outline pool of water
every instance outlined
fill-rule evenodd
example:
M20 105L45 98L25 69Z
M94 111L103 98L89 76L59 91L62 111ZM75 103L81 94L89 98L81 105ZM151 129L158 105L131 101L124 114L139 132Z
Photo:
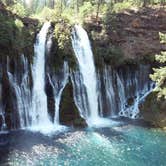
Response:
M5 145L1 145L0 152L0 156L1 161L0 165L23 166L166 166L166 132L162 130L125 124L125 125L97 129L75 130L62 133L58 135L54 135L46 136L39 133L35 133L26 131L21 131L11 132L5 139L2 135L0 140L8 140Z

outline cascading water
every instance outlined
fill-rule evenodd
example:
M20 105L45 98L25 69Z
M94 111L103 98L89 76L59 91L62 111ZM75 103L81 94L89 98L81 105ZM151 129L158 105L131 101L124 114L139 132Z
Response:
M30 84L29 75L28 64L29 66L27 59L26 59L23 54L21 57L21 62L23 66L21 78L21 81L18 81L17 75L18 73L11 74L8 68L8 71L7 71L10 84L14 90L15 95L16 97L16 101L15 99L18 115L19 113L20 128L24 128L28 126L30 126L31 122L30 112L29 110L31 107L31 97Z
M46 38L47 32L50 26L50 23L45 23L42 28L40 32L37 36L36 42L34 46L35 55L34 58L34 63L31 69L27 59L23 54L20 58L20 65L17 70L17 64L16 69L12 74L10 71L10 60L8 57L7 64L7 72L10 85L12 93L15 97L12 99L14 110L17 112L18 116L17 126L21 128L28 128L32 130L42 131L40 132L47 133L53 131L60 130L59 125L59 106L62 92L68 80L69 72L68 63L64 62L63 68L58 74L54 74L50 77L48 72L48 77L54 94L55 102L55 112L54 123L52 123L48 114L47 101L47 97L45 91L45 48ZM5 124L5 120L4 115L2 110L2 120L1 120L3 124L1 125L4 129ZM33 84L31 91L31 84L30 79L31 71L32 69L32 74ZM20 67L21 69L22 72L20 72Z
M98 113L98 100L97 85L95 68L93 59L93 55L92 53L90 44L87 33L86 32L81 26L77 25L74 28L75 30L73 34L73 38L72 42L74 51L79 64L79 68L83 78L83 82L86 88L87 95L88 99L89 109L90 114L88 115L87 115L89 120L92 122L97 120L99 116Z
M72 44L78 63L79 69L74 71L69 71L68 63L64 62L63 68L56 72L49 66L49 63L45 62L45 47L47 32L50 26L50 23L45 23L37 37L35 48L34 65L30 68L30 64L25 56L20 56L21 60L16 61L11 60L11 68L14 63L14 69L10 68L9 57L7 63L7 74L9 83L10 95L8 102L12 103L9 107L9 109L13 109L12 116L13 119L11 128L28 128L45 132L59 130L59 106L63 90L68 82L68 78L71 77L74 93L74 101L80 112L81 116L85 118L89 126L104 126L113 124L111 120L105 119L102 117L110 117L123 116L131 118L136 118L139 113L139 105L152 90L153 89L153 85L149 78L150 69L148 65L141 65L137 68L131 70L131 66L116 70L107 65L102 69L98 69L96 74L94 62L89 40L86 31L80 26L76 25L73 32ZM0 115L1 129L6 129L5 116L5 103L1 102L5 100L0 100ZM45 90L45 86L48 82L49 87L46 95ZM31 82L31 70L32 68L32 73L33 85ZM49 43L49 49L51 49L51 42L46 41ZM48 101L50 105L51 100L51 105L46 106ZM49 114L51 114L52 119L50 120ZM47 65L48 68L44 67Z
M100 112L101 116L108 115L110 116L111 114L111 117L116 116L117 105L116 102L116 92L114 88L115 86L115 81L114 83L115 77L115 75L113 71L110 66L105 66L102 73L98 72L98 85L100 93L99 94L99 100ZM107 110L111 110L111 113L109 114L104 112L110 112Z
M2 73L1 75L2 71L2 67L0 64L0 133L4 132L5 131L7 126L6 127L5 115L4 106L2 100L2 90L3 90L1 81L2 79Z
M99 94L99 99L100 111L103 115L107 116L114 117L120 116L127 117L134 119L134 118L138 118L139 112L139 105L145 98L153 89L154 85L153 82L151 82L149 78L150 68L149 66L141 65L136 69L132 68L134 69L128 68L118 70L120 71L114 70L109 66L105 66L102 72L98 74L98 85L100 93Z
M66 127L60 124L59 115L60 104L62 93L65 87L68 82L69 74L69 69L68 62L66 61L64 61L62 65L60 63L59 66L62 66L57 70L55 70L55 64L53 63L56 58L57 57L53 54L52 53L52 48L53 50L55 49L53 46L53 33L54 29L51 29L49 30L53 32L49 34L48 33L48 38L46 44L46 73L47 77L46 82L46 90L48 102L52 104L48 105L49 111L51 115L52 119L53 124L54 122L55 130L58 131L62 131L67 128Z
M72 44L76 57L78 61L79 69L79 73L82 76L81 81L83 81L83 83L84 87L77 84L79 82L76 79L77 72L74 73L75 76L72 78L72 82L77 83L73 86L77 86L79 88L73 88L76 90L84 92L83 94L79 93L81 94L79 95L83 95L81 99L84 104L80 105L80 101L74 97L78 107L78 105L82 106L77 108L81 108L83 105L85 110L80 110L85 117L87 121L88 125L93 126L104 125L108 125L108 121L105 119L100 118L99 114L98 105L98 98L97 83L97 79L94 62L93 58L93 54L91 48L89 39L87 33L81 26L77 25L75 25L73 32ZM76 96L76 91L75 94Z
M120 90L119 97L119 115L121 116L128 117L133 119L138 118L139 114L139 107L140 103L142 103L148 94L153 91L154 86L155 86L153 82L152 82L148 79L149 75L149 66L140 65L138 70L134 72L128 71L127 76L124 81L124 78L122 74L123 73L117 74L117 85L119 92Z
M32 120L32 127L38 130L38 129L45 130L52 128L53 126L52 122L51 122L48 114L47 105L47 97L45 91L45 50L46 36L51 23L48 22L43 25L43 26L37 37L37 40L35 46L35 52L34 63L32 67L33 86L32 107L32 112L31 110L32 116L31 114Z
M6 125L4 112L3 105L0 97L0 124L1 122L0 127L0 133L4 132L6 129ZM2 91L2 88L0 84L0 96L2 96L2 92L1 94Z
M69 73L69 69L67 61L66 63L65 61L62 69L57 75L55 73L51 78L50 75L48 75L49 79L49 81L53 89L55 104L55 112L54 123L56 126L60 125L59 120L59 107L61 99L61 97L63 90L65 87L68 81Z
M83 79L81 74L80 71L77 70L77 71L72 72L71 75L71 80L73 85L74 93L74 99L78 109L79 109L80 113L84 118L88 117L89 113L89 104L87 98L87 94L85 85L83 83Z

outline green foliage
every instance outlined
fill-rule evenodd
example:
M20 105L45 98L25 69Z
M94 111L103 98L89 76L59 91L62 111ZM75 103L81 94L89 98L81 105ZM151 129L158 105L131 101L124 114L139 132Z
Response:
M19 3L15 3L14 5L8 7L8 9L12 11L13 13L18 15L22 17L23 17L27 14L26 13L25 9L23 5Z
M42 10L46 7L50 9L54 9L61 15L66 12L68 11L68 14L74 16L74 15L83 19L89 15L93 15L98 13L99 15L100 16L106 13L107 9L112 9L109 11L114 12L120 12L126 9L129 9L133 7L138 7L156 4L164 4L166 0L115 0L106 0L108 1L98 0L85 1L79 0L70 1L54 0L33 0L29 1L23 0L2 0L2 2L9 6L10 10L11 10L15 13L19 14L20 16L31 15L35 15L41 13ZM47 12L44 13L47 15ZM75 20L75 17L72 18Z
M159 36L160 36L161 43L165 43L166 45L166 35L162 33L159 32Z
M112 11L117 13L120 12L125 11L123 10L129 9L133 7L133 3L132 2L124 1L126 2L121 2L114 4L113 9Z
M0 28L1 26L0 31L0 45L4 47L6 46L10 46L15 40L13 33L13 29L17 28L16 27L13 20L12 19L8 19L8 18L1 14L0 15Z
M58 16L58 14L53 10L47 7L44 7L42 11L40 13L32 15L32 18L36 18L42 21L51 20L49 21L56 19Z
M79 13L80 17L83 18L87 17L89 15L94 13L95 9L91 2L84 2L83 4L79 9L80 12Z
M12 15L4 14L0 13L0 46L1 50L0 55L1 57L6 56L10 56L14 57L18 56L22 54L29 56L31 58L33 55L33 45L34 41L33 40L34 34L34 30L33 30L30 28L25 27L22 21L17 17L17 18Z
M54 31L55 38L57 39L59 48L62 49L64 49L68 46L70 39L71 32L70 31L71 28L70 27L69 21L67 20L63 20L63 22L60 22L56 24Z
M17 19L15 20L15 24L20 31L22 30L23 26L24 26L22 21Z
M162 64L163 64L163 66L159 68L154 69L154 74L150 75L151 79L156 82L156 87L155 91L159 92L158 93L158 96L159 98L164 97L166 100L166 64L165 66L166 62L166 50L165 52L161 52L161 54L160 55L156 55L156 61L157 61ZM160 33L161 41L162 43L166 43L166 34L164 34Z

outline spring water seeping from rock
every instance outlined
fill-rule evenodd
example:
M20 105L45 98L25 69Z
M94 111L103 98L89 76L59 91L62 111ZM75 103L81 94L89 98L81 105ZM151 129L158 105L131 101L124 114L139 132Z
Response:
M24 128L30 126L31 124L31 101L32 103L31 98L32 98L31 93L30 85L29 68L29 64L27 59L23 54L20 59L21 59L21 62L20 62L22 66L22 72L18 71L21 73L15 72L13 75L10 71L9 66L6 68L8 68L7 71L8 76L12 91L13 90L15 94L15 97L17 98L13 99L13 103L16 103L16 109L18 113L19 117L19 124L20 128ZM20 78L18 77L20 73ZM9 62L9 59L8 60Z
M55 126L56 126L60 125L59 120L59 109L61 98L62 93L68 81L69 74L69 70L68 63L66 62L64 62L63 67L57 74L54 74L51 76L48 74L49 81L52 87L54 96L55 104L55 111L54 122Z
M1 133L6 130L6 126L7 127L6 125L5 116L4 114L5 114L2 102L2 99L0 99L0 133ZM0 96L2 96L2 88L0 84Z
M135 72L129 70L131 69L126 69L126 77L124 77L124 73L120 72L121 73L117 73L117 88L119 92L119 109L118 114L121 116L128 117L134 119L139 117L139 106L145 99L148 94L152 91L155 86L154 82L150 81L149 76L150 70L150 66L146 65L140 65L138 69Z
M154 87L154 83L149 79L150 67L151 66L145 65L140 65L136 68L130 67L122 68L118 70L113 69L109 66L105 65L104 69L102 69L102 72L99 72L98 75L99 99L99 101L100 111L103 116L118 117L118 116L127 117L134 119L139 117L139 107L140 103L142 103L148 94L152 91Z

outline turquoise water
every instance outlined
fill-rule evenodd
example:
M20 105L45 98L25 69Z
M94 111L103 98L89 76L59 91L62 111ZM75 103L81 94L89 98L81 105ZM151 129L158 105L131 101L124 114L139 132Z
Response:
M13 144L9 149L9 153L6 161L9 165L16 166L30 166L28 165L37 166L166 166L166 132L158 129L149 129L147 128L129 125L124 125L124 126L109 128L73 131L68 132L60 136L53 136L49 137L40 135L36 136L35 134L25 134L20 138L18 134L13 137Z

